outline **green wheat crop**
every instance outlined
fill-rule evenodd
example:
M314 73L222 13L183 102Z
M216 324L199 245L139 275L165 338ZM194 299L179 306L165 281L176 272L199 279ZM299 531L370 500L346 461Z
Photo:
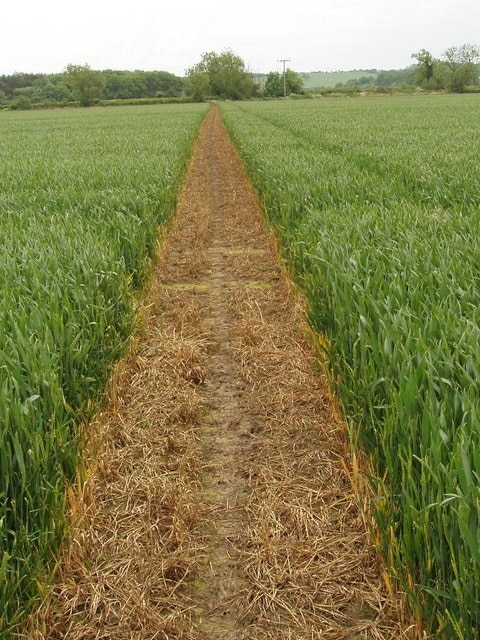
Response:
M411 605L426 628L438 638L476 639L480 625L480 234L479 97L474 95L310 100L223 105L224 116L282 244L292 274L307 296L309 320L316 331L325 336L333 379L354 439L370 454L376 471L372 480L378 497L372 505L383 537L382 554L411 597Z
M113 364L123 350L133 328L133 297L144 281L155 250L158 225L169 221L197 127L206 109L202 106L186 105L119 109L64 110L22 113L0 112L0 564L0 637L6 637L44 583L64 530L65 483L73 480L82 441L82 423L91 416L100 399Z

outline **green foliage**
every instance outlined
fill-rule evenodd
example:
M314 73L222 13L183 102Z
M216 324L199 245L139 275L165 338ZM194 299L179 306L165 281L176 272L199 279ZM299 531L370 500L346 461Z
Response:
M430 83L433 80L436 61L430 52L422 48L418 53L413 53L411 57L417 60L418 64L415 74L415 80L418 85L422 85Z
M65 484L73 481L82 444L82 426L99 406L110 370L127 343L134 323L133 300L148 274L155 250L158 225L168 222L197 128L206 109L197 105L138 107L95 110L45 111L30 113L0 112L0 166L1 243L0 250L0 573L0 638L9 637L10 629L24 616L29 600L39 597L64 533Z
M0 90L5 94L5 102L21 95L28 95L33 105L65 104L77 100L92 103L100 99L107 100L125 100L153 98L178 98L183 95L184 79L164 71L117 71L109 70L93 72L88 68L81 67L70 71L84 70L88 72L82 76L82 82L90 82L92 74L100 74L102 79L98 82L98 75L92 77L96 78L93 96L89 96L90 88L83 89L78 78L73 79L68 73L50 74L14 74L10 76L0 76ZM74 93L74 84L76 88Z
M323 101L245 103L222 105L225 118L283 246L285 259L308 300L308 317L315 330L324 336L325 356L351 432L352 442L365 448L376 470L371 479L376 496L371 505L382 537L378 548L407 593L412 607L433 637L461 640L477 640L480 626L480 330L479 236L480 176L477 158L480 141L477 96L441 96Z
M469 84L478 84L478 70L476 64L480 57L480 51L479 47L467 44L457 47L451 47L445 51L444 55L445 59L445 64L448 69L447 81L446 86L448 90L459 93L463 92Z
M32 105L31 100L28 96L24 95L20 95L13 100L9 105L11 110L30 110Z
M198 102L204 102L207 96L211 93L210 80L208 72L199 65L188 69L186 73L186 83L185 87L187 94L192 97L193 101Z
M65 75L65 84L70 88L82 107L92 106L98 98L99 100L106 83L105 79L100 72L92 70L88 64L82 65L76 65L70 64L66 66Z
M18 73L18 72L11 75L4 75L0 76L0 89L4 92L8 99L12 99L17 88L32 87L38 79L42 77L42 74L36 74Z
M67 103L74 100L74 96L69 88L65 84L63 75L59 74L55 76L44 76L38 80L36 80L33 86L32 98L34 102L42 104L43 103L50 104Z
M302 77L297 73L290 69L286 69L285 74L285 80L287 95L292 94L302 94L304 89Z
M193 102L193 100L185 95L180 97L166 98L162 97L154 98L121 99L113 100L101 100L101 106L111 106L144 105L174 104L188 104Z
M408 86L413 84L413 74L414 72L412 68L407 68L400 70L380 71L375 79L369 83L374 85L377 87L391 88L396 87Z
M282 96L284 92L283 87L283 82L282 75L278 72L270 72L267 76L265 81L264 92L266 96L271 97L278 97Z
M102 93L102 97L107 100L118 99L131 99L165 97L178 97L182 95L184 83L182 79L174 75L164 71L153 71L149 72L141 71L119 71L107 70L101 72L105 80L105 87Z
M445 89L451 92L461 93L465 91L468 85L478 84L478 69L476 64L480 57L480 49L475 45L465 44L458 47L451 47L445 51L443 60L434 59L432 54L424 49L412 55L418 62L414 76L415 84L425 89Z
M303 92L303 80L301 76L290 69L286 69L284 79L283 74L276 72L270 72L267 76L264 89L265 95L271 97L279 97L292 94L299 94Z
M250 73L247 72L244 61L230 50L225 50L221 53L209 52L204 53L200 62L186 71L186 91L198 101L203 101L209 96L223 99L240 100L252 97L255 92L255 86Z

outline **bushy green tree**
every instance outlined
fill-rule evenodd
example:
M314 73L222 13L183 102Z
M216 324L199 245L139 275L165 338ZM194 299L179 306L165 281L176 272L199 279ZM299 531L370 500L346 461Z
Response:
M480 58L480 48L474 45L465 44L457 47L451 47L445 51L443 60L435 59L432 54L424 49L411 55L418 61L414 76L414 83L426 89L443 89L454 92L464 92L469 84L478 84L478 72L477 63Z
M221 53L209 52L204 53L200 62L186 71L186 91L196 100L202 101L208 96L236 100L251 98L255 91L255 86L251 74L247 71L244 60L230 50L225 50Z
M415 73L415 82L419 85L423 85L429 83L433 79L435 66L436 61L431 53L425 49L421 49L420 51L411 55L412 58L417 60L417 67Z
M270 72L267 76L265 83L264 92L266 96L273 97L279 97L283 95L283 80L281 74L278 72Z
M46 75L33 83L33 100L38 103L65 103L74 99L71 91L70 91L63 81L63 77L59 74L57 75Z
M285 80L282 73L276 72L271 72L267 75L264 92L268 97L281 97L286 93L287 95L303 93L304 87L304 83L302 77L291 69L286 69L285 74Z
M0 76L0 90L2 90L9 99L13 98L15 89L33 86L34 82L40 78L41 78L42 74L33 74L16 72L13 74Z
M30 97L26 95L20 95L10 102L10 110L30 110L32 105Z
M82 65L76 65L70 64L66 66L65 75L65 84L71 89L81 106L91 106L96 100L100 98L106 82L101 72L92 70L88 64Z
M447 49L444 54L445 64L448 70L446 88L451 91L456 92L463 92L468 85L478 84L478 75L477 62L480 57L480 51L479 47L469 44L465 44L460 46Z
M287 95L292 94L299 94L303 93L304 89L304 83L302 77L291 69L286 69L285 76L285 81L286 85Z
M206 69L197 64L193 67L189 68L186 73L185 86L186 93L196 102L204 102L206 98L211 92L209 75Z
M153 71L151 72L145 72L146 77L147 91L148 96L155 97L177 97L183 94L184 84L183 79L171 73L164 71Z

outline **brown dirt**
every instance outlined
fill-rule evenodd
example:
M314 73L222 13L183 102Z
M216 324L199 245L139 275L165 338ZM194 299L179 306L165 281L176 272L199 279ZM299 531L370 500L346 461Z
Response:
M301 303L279 266L275 241L265 226L260 209L224 129L218 108L211 109L202 127L172 228L161 244L159 258L130 356L122 363L111 385L111 401L92 426L92 457L84 486L70 498L74 525L69 552L65 554L59 584L21 637L51 639L166 639L213 640L418 638L418 634L403 616L401 598L388 599L351 483L350 456L344 425L335 416L329 391L309 339Z

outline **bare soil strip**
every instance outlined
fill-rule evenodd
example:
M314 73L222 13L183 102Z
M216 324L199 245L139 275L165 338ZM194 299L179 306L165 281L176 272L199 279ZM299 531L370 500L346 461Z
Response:
M82 491L71 502L76 524L62 570L62 581L23 637L57 639L160 639L219 640L416 638L416 631L403 616L401 604L388 599L345 468L350 458L345 429L335 417L324 375L319 370L304 321L302 307L279 266L275 243L265 226L260 209L221 122L219 111L212 107L202 127L173 226L163 243L136 341L112 384L111 401L92 427L92 440L99 445Z

